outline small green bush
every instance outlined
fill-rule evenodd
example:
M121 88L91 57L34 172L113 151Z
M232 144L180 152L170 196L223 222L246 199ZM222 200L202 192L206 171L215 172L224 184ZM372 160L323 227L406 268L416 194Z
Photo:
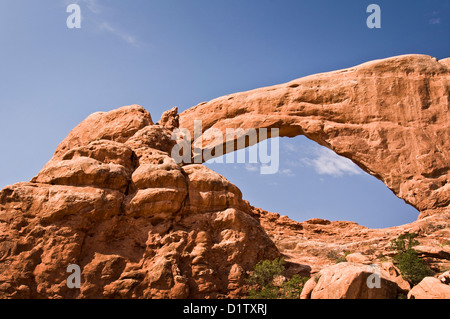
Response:
M251 299L277 299L281 298L281 296L279 288L274 286L266 286L266 287L251 289L248 294L248 298Z
M284 264L285 262L283 258L278 258L272 261L268 260L264 260L257 263L252 274L248 279L248 283L256 285L260 287L266 287L272 284L274 277L277 276L282 275L285 269Z
M337 263L346 262L346 256L351 252L346 252L345 251L344 256L341 256L338 251L334 250L330 250L327 254L327 258L331 259L332 260L337 264Z
M303 277L299 275L294 275L290 280L285 282L279 287L274 285L273 282L274 278L278 276L283 276L285 269L284 265L285 263L284 259L279 258L272 261L268 260L261 261L257 263L252 274L246 281L254 287L249 290L248 297L250 299L297 299L299 298L304 285L309 278Z
M392 240L391 244L391 248L397 252L393 258L402 275L403 278L413 285L417 285L422 279L428 276L432 276L434 273L429 267L425 265L422 259L418 257L417 252L412 248L420 243L416 240L417 234L413 233L409 233L401 235L396 239Z
M417 234L415 233L407 233L399 236L398 238L391 241L391 249L397 251L397 253L403 253L413 248L413 247L418 245L420 243L416 240Z
M424 264L422 260L418 257L416 251L411 249L399 254L393 257L404 279L411 283L412 285L416 285L425 277L434 275L434 272Z
M285 299L300 299L300 296L302 291L305 284L309 279L309 278L296 274L288 281L284 283L282 288L283 292L282 293Z

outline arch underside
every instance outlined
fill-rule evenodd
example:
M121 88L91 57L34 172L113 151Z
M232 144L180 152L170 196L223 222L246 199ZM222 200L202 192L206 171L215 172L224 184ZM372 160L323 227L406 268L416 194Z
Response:
M180 114L180 128L187 128L194 137L194 120L200 120L203 132L213 128L221 131L224 137L221 142L224 154L228 152L226 143L234 143L234 150L249 146L248 140L244 145L237 142L236 136L225 135L227 129L242 129L244 133L254 129L258 133L255 143L267 138L259 133L261 129L268 129L268 139L272 128L278 128L280 137L291 137L302 135L351 160L366 172L378 178L399 197L419 210L422 217L439 212L448 212L450 190L449 186L450 115L450 59L439 60L425 55L406 55L387 59L372 61L352 68L309 76L283 84L228 95L194 106ZM219 146L203 139L202 149Z

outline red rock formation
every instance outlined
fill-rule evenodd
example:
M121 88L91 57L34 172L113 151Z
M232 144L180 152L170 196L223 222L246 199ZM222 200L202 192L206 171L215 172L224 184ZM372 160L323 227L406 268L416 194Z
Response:
M432 57L423 55L406 55L366 63L347 69L304 77L287 83L228 95L198 105L180 113L180 127L187 128L193 133L194 120L202 120L202 129L216 128L225 133L226 128L256 129L261 128L279 128L279 135L290 137L303 135L353 161L365 171L383 181L395 194L421 211L423 216L447 210L450 203L449 173L450 153L450 59L438 60ZM204 141L204 148L213 148L216 144Z
M438 61L428 56L411 55L371 62L349 69L311 76L285 84L226 96L187 110L179 118L176 107L164 113L158 124L154 124L149 113L142 107L134 105L103 113L94 113L77 126L58 147L53 157L30 182L11 185L0 191L0 298L199 298L242 297L246 292L245 279L257 261L283 256L288 260L287 276L316 274L350 252L350 259L362 263L377 263L388 273L386 281L391 289L381 292L381 297L395 297L395 291L407 289L393 266L383 267L385 257L390 259L389 242L401 233L414 232L419 233L420 255L437 271L448 266L448 250L445 245L449 239L448 192L450 59ZM313 219L302 223L253 207L243 199L240 190L223 177L200 164L179 165L169 156L175 142L170 136L179 123L192 131L195 118L202 120L203 128L280 128L280 136L304 135L351 159L366 171L378 177L399 196L421 210L423 218L411 224L387 229L369 229L355 223ZM68 288L66 267L74 263L81 267L81 289ZM365 274L352 277L354 272L348 276L360 285ZM350 296L370 297L372 292L362 289L363 293ZM311 294L316 286L310 282ZM348 297L345 286L341 292Z
M149 113L140 106L133 105L105 113L95 113L78 125L58 147L52 159L30 183L20 183L5 187L0 193L0 298L170 298L240 296L245 293L244 280L248 272L260 259L272 259L280 255L277 249L255 218L251 217L250 206L243 200L240 190L218 174L201 165L178 166L168 154L175 142L170 137L176 123L176 109L163 116L162 125L153 125ZM67 268L71 264L78 264L82 269L81 289L71 289L66 286Z

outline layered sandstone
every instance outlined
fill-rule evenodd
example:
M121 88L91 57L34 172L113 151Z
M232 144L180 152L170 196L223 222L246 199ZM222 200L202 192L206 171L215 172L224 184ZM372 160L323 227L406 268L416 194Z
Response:
M176 125L176 109L164 114L160 124L154 125L148 112L140 106L132 105L109 112L93 114L77 126L58 147L52 159L30 183L20 183L5 187L0 193L0 298L210 298L224 296L243 296L246 274L260 259L272 259L281 255L256 219L251 216L250 207L242 198L241 191L222 176L199 164L180 166L168 154L175 142L170 138ZM81 289L71 289L66 285L67 267L74 263L82 268Z

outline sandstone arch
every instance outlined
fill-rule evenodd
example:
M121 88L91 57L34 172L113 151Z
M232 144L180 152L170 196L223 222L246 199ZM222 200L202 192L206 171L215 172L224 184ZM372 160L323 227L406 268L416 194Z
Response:
M213 127L225 132L226 128L258 129L263 128L279 128L280 136L292 137L303 135L353 161L365 171L381 180L398 196L421 211L421 217L448 210L450 189L449 185L450 133L450 58L441 60L425 55L405 55L370 62L346 69L304 77L287 83L223 96L188 109L180 114L180 127L189 129L193 137L194 120L201 120L203 131Z

